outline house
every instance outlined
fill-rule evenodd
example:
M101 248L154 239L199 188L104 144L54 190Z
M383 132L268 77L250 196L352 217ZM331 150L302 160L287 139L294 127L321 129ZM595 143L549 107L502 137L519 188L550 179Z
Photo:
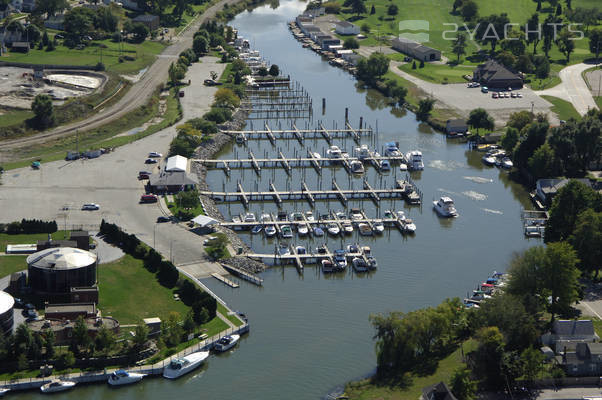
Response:
M160 173L151 175L147 187L150 192L155 193L174 193L185 190L194 189L197 183L189 174L183 171L175 171L171 172L163 171Z
M446 132L448 136L463 135L468 132L468 126L465 120L461 119L449 119L446 123Z
M295 21L299 27L302 24L313 24L313 17L305 15L300 15L298 16L297 16Z
M360 28L356 25L347 21L340 21L335 24L335 33L342 35L356 35L360 33Z
M16 41L11 43L11 51L13 51L27 53L29 52L30 48L29 42L18 42Z
M549 207L551 205L553 198L561 188L565 186L569 181L568 179L540 179L536 181L536 194L538 198L542 201L542 203ZM576 179L588 186L592 187L591 182L587 179Z
M336 45L340 44L340 40L331 36L330 38L326 38L322 39L321 47L323 51L324 50L329 51L331 45Z
M27 326L34 332L42 333L48 330L52 330L55 336L55 344L61 346L68 345L72 342L73 330L77 322L76 320L58 320L45 317L45 319L32 321L27 323ZM109 317L97 317L95 318L85 318L84 321L87 329L87 333L90 338L95 338L102 326L110 330L115 334L119 334L119 323L116 319Z
M64 25L65 15L63 14L56 14L58 15L51 16L44 21L44 25L46 28L60 30L64 30Z
M510 70L506 67L494 60L490 60L485 63L478 66L473 73L473 81L478 82L483 86L490 88L494 88L505 89L510 88L515 89L519 89L523 87L523 79L521 75Z
M141 23L145 25L151 32L159 28L160 24L160 20L158 16L154 15L147 14L141 15L140 15L131 20L134 23Z
M170 172L180 171L181 172L186 172L188 169L188 159L185 157L178 155L170 157L169 157L166 164L165 171Z
M141 10L136 0L121 0L117 2L117 4L121 4L123 8L124 8L135 11L141 11ZM107 5L106 0L103 0ZM111 1L109 0L109 4Z
M582 343L595 342L600 339L595 332L592 321L590 320L556 320L553 324L550 332L541 336L540 340L544 346L549 346L555 349L557 353L564 351L564 349L570 347L576 343Z
M398 38L394 38L392 41L392 47L393 49L408 55L422 61L435 61L441 59L441 53L440 51L424 45L415 41L405 38L402 37Z
M441 381L439 383L426 387L422 389L422 400L457 400L453 394L449 388L445 383Z
M600 376L602 369L602 343L578 343L574 351L568 351L564 352L561 358L561 365L565 371L566 374L570 376Z
M321 16L325 14L325 7L316 7L307 10L301 15L305 16L316 17Z

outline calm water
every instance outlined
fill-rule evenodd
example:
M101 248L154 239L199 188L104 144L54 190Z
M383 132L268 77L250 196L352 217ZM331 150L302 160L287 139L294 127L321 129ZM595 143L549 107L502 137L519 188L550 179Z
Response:
M520 218L521 207L528 205L524 191L508 180L505 172L482 166L479 154L471 153L464 144L451 141L416 122L413 115L385 106L382 97L370 91L356 89L354 80L344 71L331 67L313 52L302 48L289 32L286 23L303 10L305 3L283 0L277 9L266 6L238 16L232 23L271 62L277 64L308 90L316 105L321 105L321 97L327 98L326 115L313 114L330 126L334 120L341 126L345 107L349 107L351 121L356 126L361 115L374 129L378 122L378 136L373 143L379 150L386 141L399 141L402 152L419 149L423 151L426 169L413 177L424 194L424 208L408 208L401 202L382 204L381 211L388 208L404 209L417 225L417 235L405 238L394 230L379 239L345 239L345 244L357 240L370 245L379 262L379 270L368 276L358 277L350 272L341 275L325 277L315 267L308 267L300 277L294 267L275 267L263 273L264 287L260 288L242 282L239 290L228 289L212 279L205 282L233 308L246 312L252 325L252 331L232 353L211 358L204 370L174 382L150 378L136 386L114 390L101 385L83 387L62 396L66 398L109 399L142 398L157 400L178 398L235 399L317 399L339 384L370 372L375 366L373 332L368 320L370 313L413 309L438 303L446 297L462 296L495 269L502 271L512 253L539 242L523 239ZM290 180L282 170L264 170L260 179L251 171L233 171L231 178L225 179L222 171L209 172L208 179L213 189L234 191L239 179L247 190L267 189L270 178L280 188L299 189L302 179L313 189L321 184L312 168L304 172L295 169ZM451 195L461 216L452 220L440 220L429 205L443 194ZM361 187L361 179L349 179L345 171L324 170L321 182L326 189L334 176L342 187ZM367 177L373 187L388 187L394 183L395 172L381 178L369 167ZM243 234L243 238L257 251L273 252L274 242ZM250 149L258 156L276 153L268 141L250 142ZM299 150L297 141L281 141L278 145L285 154L294 155ZM245 148L233 146L221 153L223 158L246 157ZM313 214L342 209L339 202L319 203ZM365 209L370 217L379 212L370 200L349 205ZM254 203L250 209L258 215L262 210L276 212L275 205ZM324 140L305 142L310 149L323 153L327 146ZM240 205L220 207L226 217L242 212ZM284 204L285 211L308 210L308 203ZM294 243L315 247L320 241L294 239ZM340 140L337 144L348 151L354 146L353 142ZM336 248L342 241L329 240L329 248ZM38 397L32 393L22 397Z

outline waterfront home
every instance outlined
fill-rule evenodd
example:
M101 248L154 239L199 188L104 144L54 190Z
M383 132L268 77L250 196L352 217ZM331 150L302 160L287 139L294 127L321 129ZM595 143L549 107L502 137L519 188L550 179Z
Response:
M335 24L335 33L342 35L356 35L360 33L360 28L356 25L347 21L340 21Z
M494 60L490 60L485 63L478 66L473 73L473 81L478 82L483 86L490 88L506 89L508 88L519 89L523 87L523 80L522 76L499 63Z
M579 343L590 343L598 341L600 338L595 332L592 321L590 320L557 320L553 323L551 331L541 336L541 341L543 345L555 348L556 353L562 352L572 344Z
M446 131L447 135L453 136L461 134L466 134L468 131L468 126L465 120L463 119L448 119L446 123Z
M435 61L441 59L441 52L438 50L429 47L422 44L406 38L401 37L399 38L395 38L391 41L393 49L408 55L419 60L424 61Z
M133 23L140 23L146 26L151 32L159 28L160 24L160 20L159 16L154 15L150 14L144 14L138 16L133 19L132 20Z
M568 179L560 179L548 178L546 179L540 179L536 181L536 195L546 206L550 206L552 202L553 198L561 188L565 186L569 181ZM592 186L590 181L587 179L576 179L579 181L590 187Z
M566 374L570 376L599 376L602 371L602 343L577 343L575 350L568 351L564 351L561 357L558 358Z
M426 387L422 389L422 393L421 400L456 400L456 398L446 384L446 383L441 381L439 383Z

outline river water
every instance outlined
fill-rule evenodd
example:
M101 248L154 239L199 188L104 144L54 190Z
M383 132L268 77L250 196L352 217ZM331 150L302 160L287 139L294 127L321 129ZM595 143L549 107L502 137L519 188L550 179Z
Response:
M520 209L529 206L527 195L521 187L509 181L506 172L484 166L480 160L481 155L417 122L413 114L387 107L378 93L357 88L354 79L344 71L330 66L316 54L300 46L285 25L304 9L306 2L281 1L279 7L264 6L237 16L232 23L270 62L277 64L307 89L315 104L314 120L320 119L329 127L335 122L342 126L345 107L349 108L351 122L356 127L360 116L375 129L378 123L378 137L372 141L378 149L387 141L398 141L403 152L419 148L424 154L425 170L412 176L424 195L424 207L410 209L401 202L384 202L380 209L403 209L417 224L416 236L406 238L394 229L380 238L357 238L327 241L331 250L356 240L368 244L379 262L378 271L358 278L352 272L326 277L315 267L307 267L301 277L294 267L274 267L263 273L264 287L257 287L242 281L240 289L230 289L212 279L205 283L234 309L245 312L250 319L251 331L234 351L222 356L212 356L203 370L173 382L162 379L145 379L142 384L116 390L100 385L81 387L60 397L95 399L259 399L319 399L338 385L371 372L375 366L373 331L368 319L370 314L395 310L406 311L437 304L447 297L464 296L494 270L503 270L513 252L540 242L523 238ZM290 180L283 170L266 170L259 179L253 171L232 170L232 176L227 180L222 171L209 171L208 180L212 189L235 191L237 180L242 180L245 190L266 189L271 179L279 189L299 189L302 179L313 189L321 184L313 169L294 171ZM435 215L430 203L446 193L454 199L460 216L452 220L442 220ZM349 179L345 170L324 170L321 182L326 190L334 176L341 187L361 187L361 179ZM258 252L274 252L274 242L244 233L243 238ZM368 167L366 177L373 187L390 187L400 171L381 178ZM268 141L251 141L249 147L257 157L277 154ZM296 141L279 141L277 145L285 154L306 153ZM245 148L232 145L219 154L222 158L247 157ZM313 214L342 209L338 201L319 203ZM379 213L372 201L350 203L350 207L362 207L370 217ZM273 203L252 203L251 209L256 213L278 210ZM309 210L307 202L285 203L283 209L289 212ZM306 146L322 154L327 147L325 140L306 141ZM219 207L226 218L244 211L240 205ZM295 238L293 242L313 247L324 242ZM351 152L354 143L340 139L335 143ZM326 114L321 114L321 100L327 98ZM25 393L22 397L39 397L34 393ZM263 122L255 121L255 129Z

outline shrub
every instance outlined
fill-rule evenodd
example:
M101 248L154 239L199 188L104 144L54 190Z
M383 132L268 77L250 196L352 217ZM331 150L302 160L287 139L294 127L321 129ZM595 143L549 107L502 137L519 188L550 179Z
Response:
M322 4L325 10L325 13L333 14L337 14L339 13L341 9L341 5L335 2L327 2Z
M232 114L229 110L222 108L212 108L209 112L204 115L204 117L206 120L215 122L217 124L221 124L231 119L232 115Z
M365 24L362 24L360 28L362 32L366 33L366 34L370 33L370 27L367 23L363 23Z
M358 49L359 47L359 43L355 38L351 37L344 40L344 48L347 49Z

